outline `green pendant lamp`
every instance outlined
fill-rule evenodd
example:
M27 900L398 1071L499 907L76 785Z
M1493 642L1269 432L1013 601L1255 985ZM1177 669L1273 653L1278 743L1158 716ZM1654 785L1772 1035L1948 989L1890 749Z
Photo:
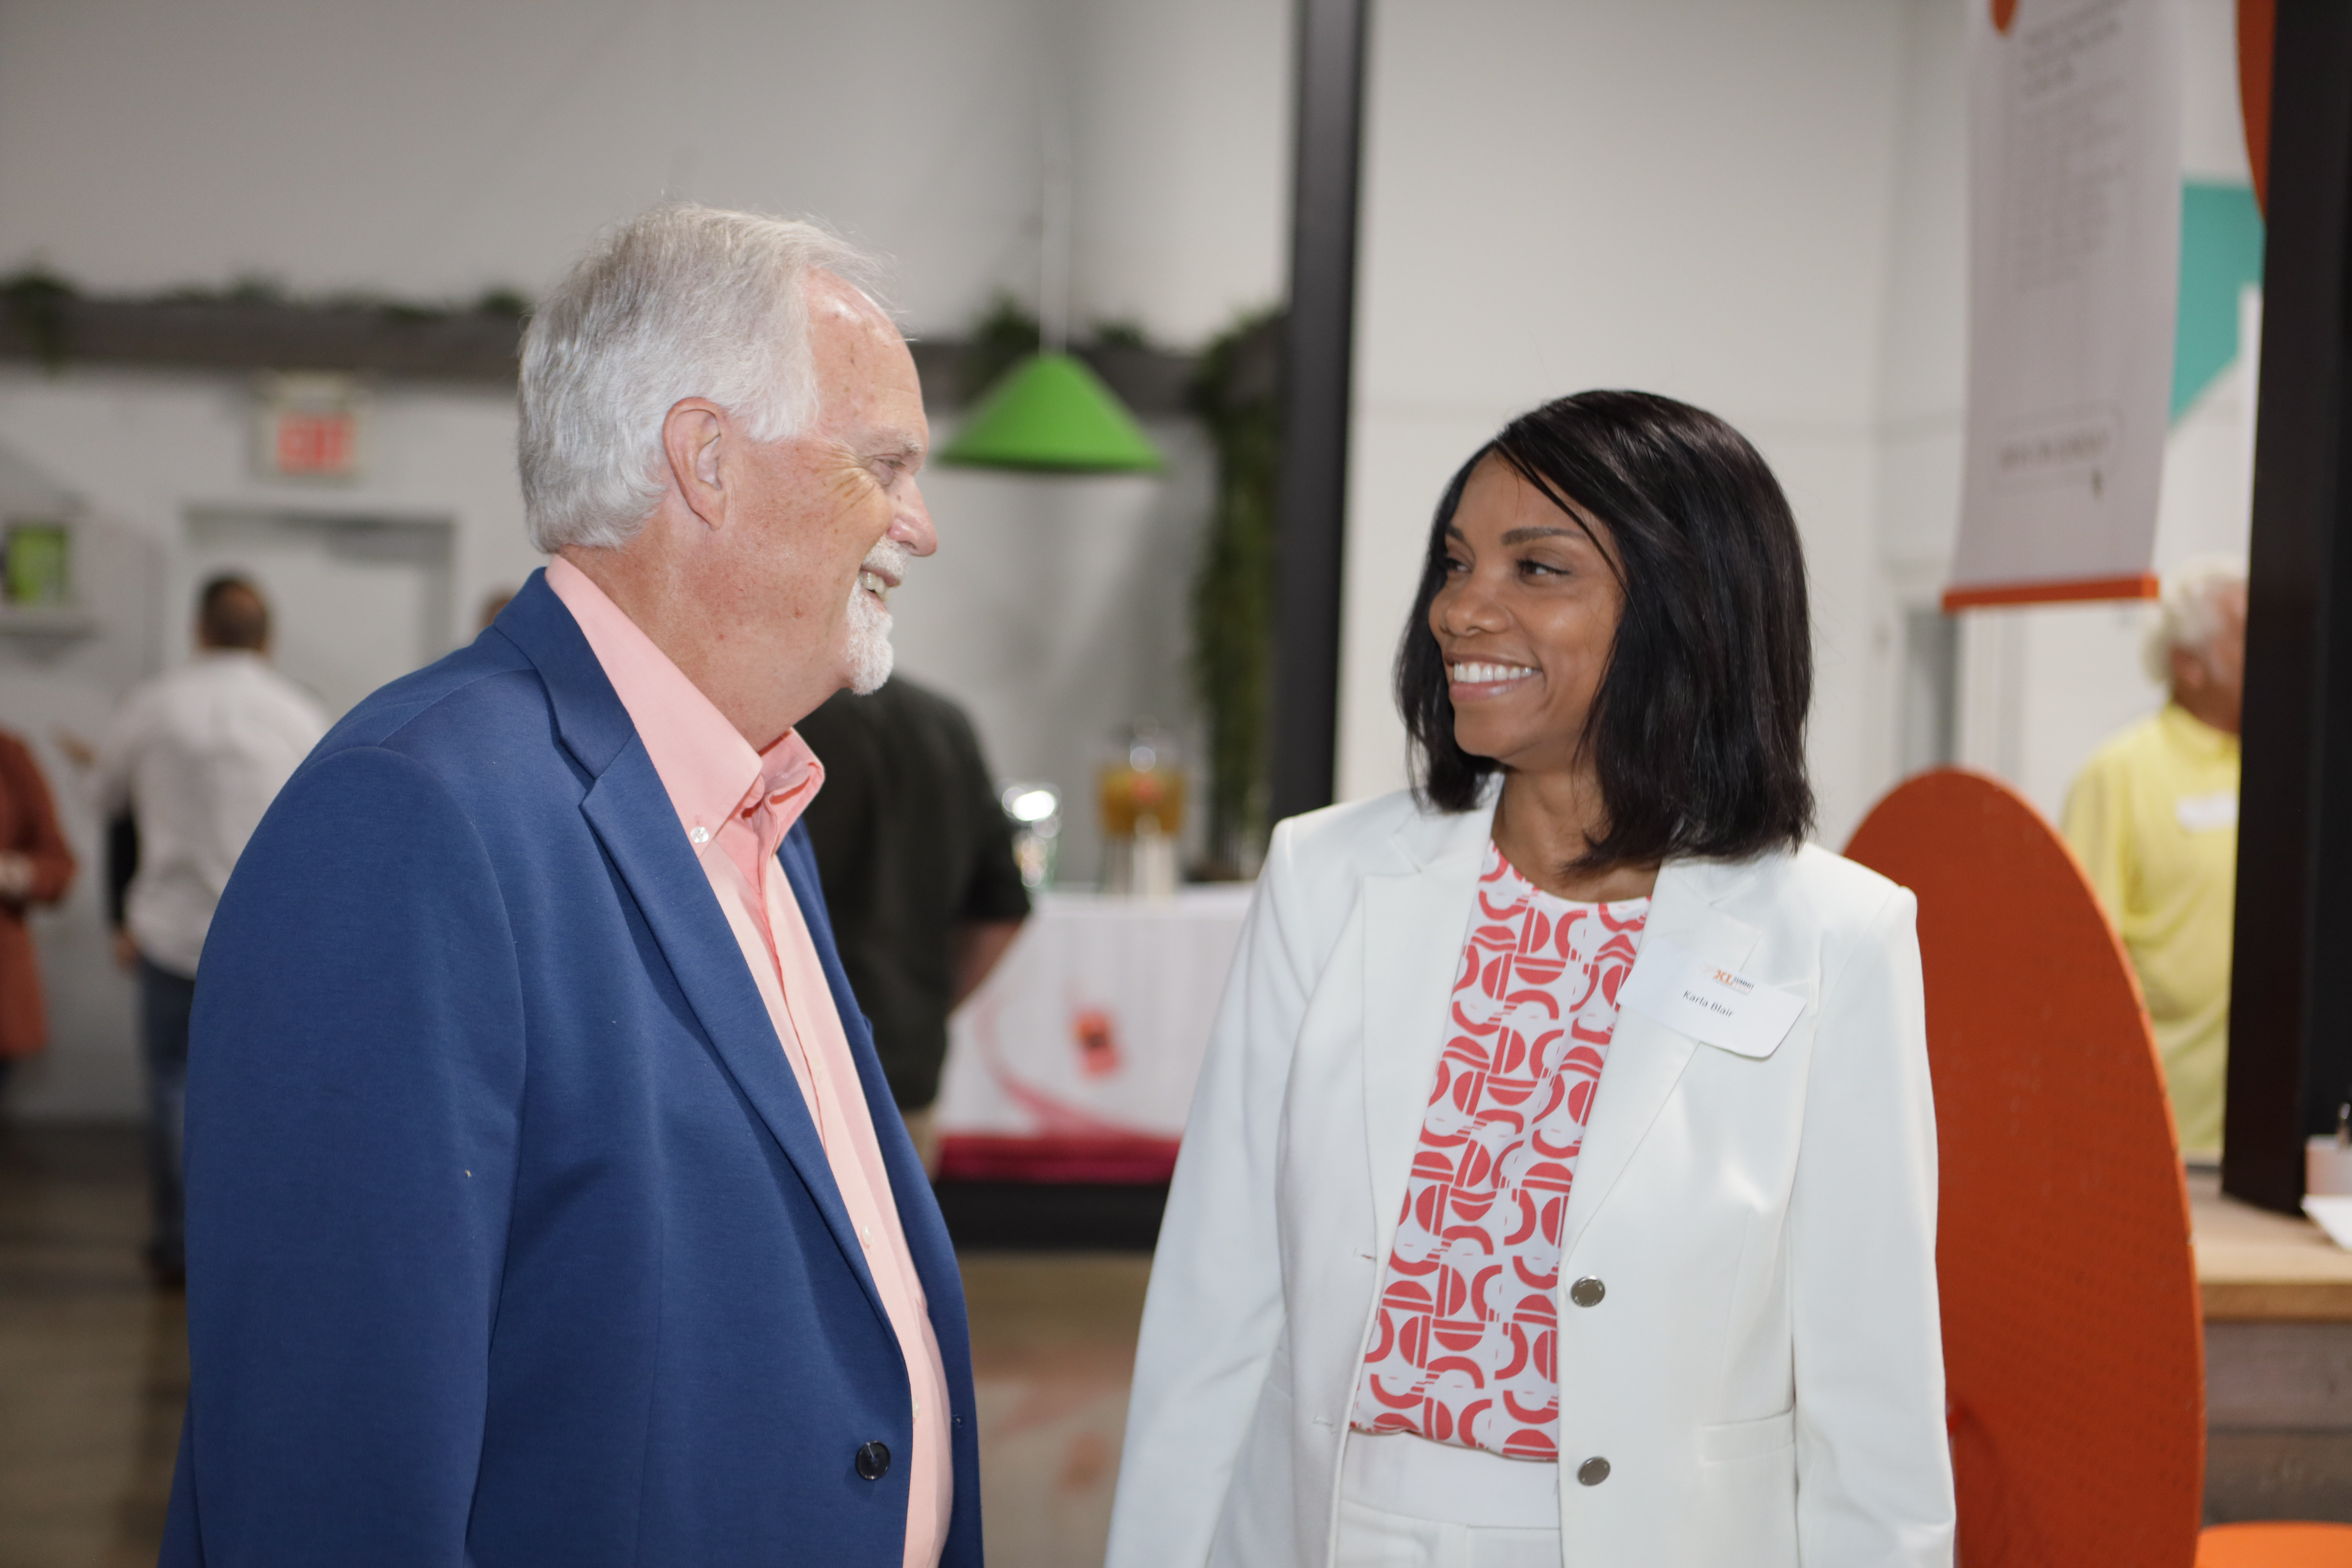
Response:
M1018 363L990 389L957 436L938 457L941 464L1052 474L1156 473L1165 469L1164 458L1118 397L1087 365L1066 352L1072 184L1066 115L1050 102L1042 116L1045 130L1040 289L1041 352Z
M1126 473L1162 471L1163 457L1118 397L1084 362L1067 353L1048 352L1021 361L994 385L939 459L944 464L1049 473Z

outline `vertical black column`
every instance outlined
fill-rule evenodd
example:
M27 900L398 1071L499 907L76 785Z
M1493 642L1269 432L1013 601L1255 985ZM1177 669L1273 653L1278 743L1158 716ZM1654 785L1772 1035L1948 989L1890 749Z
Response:
M1339 679L1340 595L1349 416L1367 0L1299 0L1297 14L1297 86L1290 285L1285 338L1282 463L1277 495L1269 819L1273 821L1328 804L1333 797Z
M2231 1195L2277 1210L2295 1211L2303 1193L2305 1135L2332 1127L2336 1105L2352 1090L2352 489L2347 483L2352 444L2352 7L2331 0L2292 0L2279 5L2273 80L2263 321L2251 563L2251 589L2223 1182Z

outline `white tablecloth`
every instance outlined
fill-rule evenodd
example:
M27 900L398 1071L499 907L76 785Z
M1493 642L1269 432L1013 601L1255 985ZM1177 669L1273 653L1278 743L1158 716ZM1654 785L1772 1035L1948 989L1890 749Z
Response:
M1080 1180L1163 1180L1180 1134L1252 890L1244 885L1187 888L1171 900L1150 901L1074 892L1046 891L999 968L950 1021L950 1040L936 1115L947 1176Z

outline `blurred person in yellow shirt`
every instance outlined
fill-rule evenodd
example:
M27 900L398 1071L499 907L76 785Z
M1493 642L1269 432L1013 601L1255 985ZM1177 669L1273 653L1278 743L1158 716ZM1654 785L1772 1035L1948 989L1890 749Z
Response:
M2168 700L2158 712L2112 737L2094 755L2069 790L2062 827L2121 937L2146 997L2184 1156L2210 1159L2221 1147L2228 1035L2247 593L2245 567L2231 557L2200 557L2168 575L2145 655L2150 675L2168 687Z

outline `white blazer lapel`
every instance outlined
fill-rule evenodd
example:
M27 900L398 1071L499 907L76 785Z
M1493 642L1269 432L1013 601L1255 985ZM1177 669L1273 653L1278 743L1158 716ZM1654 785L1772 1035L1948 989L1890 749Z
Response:
M1621 1008L1584 1137L1563 1225L1561 1257L1567 1258L1671 1095L1698 1043L1694 1038L1643 1014ZM1652 938L1663 937L1700 958L1735 972L1743 966L1759 939L1757 930L1721 912L1712 900L1727 889L1726 871L1736 880L1744 868L1669 863L1660 872L1635 968L1652 961Z
M1412 873L1369 876L1363 881L1365 963L1363 1041L1364 1118L1378 1239L1377 1255L1385 1258L1402 1209L1410 1171L1445 1035L1483 853L1491 826L1491 807L1432 823L1423 818L1426 843L1403 846L1422 865Z

